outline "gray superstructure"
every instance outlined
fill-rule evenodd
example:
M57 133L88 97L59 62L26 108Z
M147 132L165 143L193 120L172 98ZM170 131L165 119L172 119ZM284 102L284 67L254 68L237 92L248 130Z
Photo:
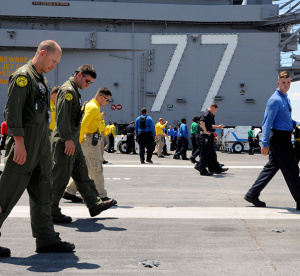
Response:
M281 69L280 52L297 51L300 30L293 32L291 26L300 22L300 13L296 5L288 13L279 16L280 6L270 0L248 0L241 6L242 1L222 0L190 0L100 1L80 0L52 1L12 0L1 3L0 14L0 120L3 120L3 109L6 101L8 77L15 69L33 57L37 46L42 40L53 39L59 43L63 50L63 57L56 70L52 71L46 76L51 86L60 85L83 63L93 64L97 72L98 76L93 85L82 92L83 100L90 100L99 86L106 86L112 91L113 96L108 108L106 121L116 121L120 124L126 124L140 115L140 107L146 107L156 123L160 116L174 124L184 117L190 122L193 117L200 114L215 100L219 105L218 120L226 125L261 125L266 101L276 88L277 72ZM292 67L284 68L291 71L294 80L300 79L300 57L295 55Z

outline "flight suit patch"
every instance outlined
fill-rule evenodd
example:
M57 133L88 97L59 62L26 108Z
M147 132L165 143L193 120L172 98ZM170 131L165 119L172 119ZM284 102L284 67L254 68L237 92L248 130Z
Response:
M23 87L27 86L28 82L27 78L24 76L20 76L16 79L16 83L19 87Z
M44 85L44 83L43 85L40 81L38 84L39 85L39 89L42 94L45 94L46 90L46 87Z
M67 93L65 96L65 98L67 101L71 101L73 99L73 95L71 93Z

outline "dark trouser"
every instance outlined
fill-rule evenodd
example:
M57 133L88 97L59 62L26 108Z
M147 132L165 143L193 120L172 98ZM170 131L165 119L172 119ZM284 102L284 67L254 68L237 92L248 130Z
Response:
M192 155L196 152L198 147L197 142L196 135L194 134L191 135L192 149Z
M126 154L130 154L131 152L131 150L134 154L136 153L135 146L134 135L133 133L129 133L127 134L126 147Z
M300 183L298 162L297 161L296 156L291 140L291 132L285 131L276 130L272 129L270 136L270 144L269 161L264 167L262 171L259 175L257 179L246 195L250 197L259 197L262 190L266 187L269 182L275 175L280 168L290 191L293 197L296 202L300 202Z
M151 161L153 152L153 148L154 138L152 133L150 132L139 132L137 138L138 138L139 150L140 160L143 161L145 160L145 156L144 158L145 152L145 148L147 148L147 161Z
M253 147L254 149L254 142L252 137L248 137L249 147L249 154L253 154L254 152Z
M76 137L78 141L74 141L75 147L75 152L73 156L69 156L64 153L65 147L65 143L61 141L54 142L53 145L54 154L53 161L52 173L53 193L53 201L51 215L57 215L61 213L61 209L59 207L59 202L62 197L71 175L77 188L81 195L88 208L92 208L101 203L100 197L93 180L89 177L88 173L88 169L85 158L83 154L81 146L79 143L79 139Z
M3 223L19 200L26 188L29 194L30 210L30 214L32 234L36 239L36 243L37 247L59 243L58 233L55 232L51 216L51 202L52 198L51 183L51 164L52 164L48 131L48 123L34 127L25 127L24 141L27 154L25 165L17 165L13 160L15 143L13 137L7 137L7 147L5 155L5 166L0 181L0 206L2 210L0 213L0 229ZM22 235L22 230L20 230L20 235Z
M175 155L178 157L182 156L182 158L187 158L186 153L188 145L188 139L187 139L183 137L178 137L177 142L177 147Z
M111 133L108 135L109 141L108 153L109 152L113 152L114 148L114 137Z
M195 152L193 153L191 157L194 158L196 158L198 155L200 158L201 148L200 136L198 133L196 140L197 138L197 148Z
M173 144L174 140L172 136L170 136L170 151L173 151L174 149L174 145Z
M175 136L173 140L173 144L172 142L173 146L173 150L176 150L177 148L177 136Z
M200 161L196 164L195 168L196 168L202 173L203 173L207 172L207 168L208 166L209 171L213 173L220 173L222 169L220 165L217 160L217 156L214 147L214 136L212 135L209 136L204 134L201 134L199 138L201 149L200 157Z
M3 138L2 136L1 141L0 150L3 150L5 147L5 143L7 136L7 134L3 134Z

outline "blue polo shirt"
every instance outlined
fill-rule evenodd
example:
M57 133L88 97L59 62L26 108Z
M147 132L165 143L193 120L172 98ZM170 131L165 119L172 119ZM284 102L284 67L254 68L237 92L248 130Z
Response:
M283 93L277 89L269 99L266 105L266 108L262 125L262 147L269 147L269 138L271 129L273 129L292 132L295 127L297 123L296 121L292 120L292 109L291 105L290 100L287 95Z
M175 133L174 129L168 129L167 131L167 135L172 137L173 139L175 137Z
M135 129L136 133L141 132L152 132L152 133L155 137L155 130L153 121L151 117L147 115L141 115L142 117L146 117L146 127L145 129L141 129L140 126L140 115L136 120L135 125Z
M186 124L182 123L181 124L178 131L178 138L183 138L181 137L187 138L188 136L188 130Z

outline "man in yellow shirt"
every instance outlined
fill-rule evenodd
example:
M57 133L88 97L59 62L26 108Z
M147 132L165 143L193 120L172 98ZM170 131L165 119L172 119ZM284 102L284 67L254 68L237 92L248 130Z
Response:
M101 134L100 143L101 152L103 159L103 164L105 164L109 162L104 159L104 141L108 140L107 139L107 136L105 128L106 128L105 125L105 120L104 120L106 116L106 114L103 110L103 112L101 112L100 130L100 136Z
M156 142L157 154L159 158L165 157L162 155L162 151L165 141L165 139L163 129L164 131L166 124L167 126L168 121L164 122L163 119L164 118L160 118L158 122L155 126L156 138Z
M101 147L99 142L101 125L101 116L100 107L104 107L108 102L111 96L111 92L105 87L101 87L97 92L94 98L89 102L85 105L85 109L83 118L81 124L79 140L85 157L88 168L90 178L94 180L96 187L102 201L111 200L107 196L107 192L104 186L104 179L102 161L103 163L103 156L101 153ZM77 189L74 181L70 181L66 188L63 198L73 200L67 196L70 195L75 196ZM113 200L113 206L118 202Z
M105 136L108 137L110 130L110 128L112 124L109 122L109 123L105 128ZM106 144L104 149L106 150L104 151L108 151L109 145L109 139L106 139Z
M51 132L54 130L55 126L55 105L57 93L60 87L61 86L56 86L51 90L50 95L50 107L51 117L51 121L49 125L49 128Z
M115 152L114 145L114 139L116 135L115 134L115 127L117 124L117 122L114 122L114 123L110 125L109 132L108 136L109 140L108 153L112 153Z
M49 137L50 141L51 151L52 153L52 133L55 127L55 104L58 91L60 87L61 86L56 86L51 90L50 95L50 106L51 118L49 126Z

